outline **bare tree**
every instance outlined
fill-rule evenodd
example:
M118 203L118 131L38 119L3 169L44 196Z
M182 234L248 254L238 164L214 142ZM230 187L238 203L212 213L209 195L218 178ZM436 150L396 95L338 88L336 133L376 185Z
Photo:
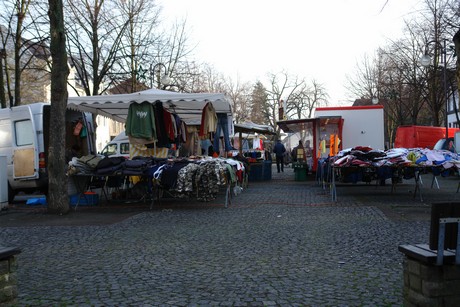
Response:
M289 102L291 109L297 118L311 118L314 109L320 106L327 105L328 94L324 86L314 79L311 80L311 84L307 84L307 82L303 82L299 88L299 89L294 92Z
M423 88L425 83L425 79L423 73L424 68L419 63L421 48L420 38L408 27L406 38L390 43L386 49L379 49L379 65L378 98L385 102L386 121L393 123L396 126L407 124L421 124L422 120L421 116L423 108L427 108L423 96Z
M453 40L455 47L455 53L458 55L460 54L460 30L458 30L455 35L454 34ZM456 68L455 72L457 83L457 88L460 88L460 58L459 56L457 56L456 61ZM457 124L458 122L460 125L460 120L457 107L458 107L458 103L454 103L454 108L457 120Z
M184 91L189 85L189 80L195 80L198 75L199 77L199 67L195 65L195 62L190 62L189 57L193 54L194 46L189 45L189 35L187 31L187 24L186 19L184 20L175 22L169 31L163 34L162 45L158 46L158 56L157 61L162 62L167 64L167 68L165 73L169 76L172 81L171 84L162 86L165 89Z
M456 64L455 70L456 81L450 79L453 84L455 81L457 92L460 87L460 56L459 58L460 46L460 3L457 1L450 1L448 4L448 12L446 15L445 23L449 26L447 28L451 30L452 40L454 43L454 53L456 56ZM456 117L457 123L457 127L460 126L460 117L458 107L458 102L453 99L453 109ZM454 95L453 98L458 97Z
M264 111L269 122L269 125L272 126L279 136L280 129L276 123L279 118L279 108L283 107L283 101L286 100L286 110L283 110L287 116L294 108L290 101L296 91L303 86L304 80L297 77L291 77L287 71L283 71L277 74L273 73L268 73L268 78L270 85L267 89L267 104L265 105L266 109Z
M128 76L127 79L131 81L131 93L140 90L140 81L149 80L151 85L153 82L153 78L156 74L152 70L155 65L152 64L161 62L165 64L163 60L158 60L159 55L163 46L160 35L156 29L158 23L160 10L154 0L128 0L119 2L119 7L120 15L128 21L126 30L121 37L120 44L120 56L115 60L116 66L114 67L117 73L111 75L113 80L117 80L117 76ZM147 77L145 74L147 70Z
M242 82L238 78L235 83L230 79L226 79L226 88L225 93L231 98L232 102L232 107L234 118L236 123L241 123L250 119L250 98L251 87L249 83Z
M8 79L8 73L6 51L6 43L8 38L8 32L5 27L4 27L0 25L0 37L1 41L0 56L0 107L2 108L6 108L7 106L6 94L5 87L6 82Z
M433 63L426 71L427 83L428 87L427 103L433 116L433 125L440 126L446 117L444 112L447 112L446 107L446 101L453 93L453 89L444 90L444 80L448 85L453 83L444 79L443 72L443 65L447 70L452 67L453 57L448 57L442 59L443 55L446 55L447 50L444 50L443 43L454 35L455 31L448 27L446 20L450 19L451 15L449 14L452 0L425 0L425 9L421 14L421 22L411 25L422 29L425 35L424 42L425 54L429 54L433 56ZM446 63L442 63L445 59Z
M2 56L1 55L2 87L7 90L2 96L2 106L6 106L6 96L8 96L9 104L11 106L23 104L23 100L27 103L39 100L43 100L43 93L37 97L36 92L43 92L43 82L49 80L49 70L47 65L49 53L45 42L49 36L48 33L44 38L43 24L45 19L40 8L40 4L29 0L12 1L6 0L2 0L4 10L0 18L0 23L6 24L0 28Z
M184 61L181 65L180 69L176 69L169 73L173 74L172 78L173 82L169 85L168 89L175 90L179 92L192 92L190 93L204 92L206 87L204 84L204 80L201 72L209 68L207 64L201 64L194 61Z
M10 106L14 106L14 96L12 90L12 86L10 76L10 72L13 71L14 73L14 67L10 67L8 59L9 50L13 50L13 48L8 46L9 42L13 40L13 35L11 27L13 14L6 11L8 7L4 1L4 14L0 15L3 22L10 26L6 27L1 24L0 25L1 48L0 63L0 87L1 95L0 99L2 108L7 108L7 95L8 97L8 101Z
M386 47L379 49L373 59L365 58L362 65L358 67L355 77L350 79L348 88L351 93L366 98L378 97L385 108L385 122L388 134L391 139L398 125L409 124L428 124L441 126L445 113L446 93L443 88L443 83L441 59L443 37L449 36L450 31L446 26L446 22L441 22L448 15L446 8L448 3L452 3L452 0L426 0L424 9L411 20L406 20L404 36L398 40L390 41ZM423 54L432 54L435 60L430 67L425 68L420 65L419 60ZM448 96L452 95L456 87L449 86ZM446 65L448 72L451 65L450 60ZM452 84L448 73L447 84Z
M21 74L22 70L20 69L21 65L20 66L21 54L21 46L20 42L22 41L23 23L29 8L30 0L24 0L20 1L17 1L16 8L15 6L17 19L16 25L15 40L14 50L15 68L15 96L14 94L15 105L21 105L21 97L20 93L21 85Z
M212 66L207 64L205 64L200 68L196 77L195 84L195 92L208 92L215 93L219 92L224 93L226 89L225 77Z
M346 87L351 96L355 98L357 97L361 98L365 98L372 99L373 97L377 97L377 92L379 76L378 67L378 57L376 56L371 57L367 54L365 54L362 59L360 63L356 63L356 68L352 75L347 75L347 83Z
M114 2L106 2L102 0L95 0L91 2L80 0L66 0L66 19L67 49L73 66L75 66L78 82L83 88L86 95L98 95L105 92L106 88L112 85L108 79L108 75L111 71L117 58L121 56L121 41L129 22L128 16L123 16Z
M67 88L67 79L69 71L65 46L65 32L62 0L49 0L49 13L51 42L50 49L52 57L51 82L51 100L50 123L51 130L48 158L49 186L48 203L48 211L52 213L63 214L69 212L69 201L67 193L67 177L65 173L65 129L61 129L65 126L65 115L68 95Z

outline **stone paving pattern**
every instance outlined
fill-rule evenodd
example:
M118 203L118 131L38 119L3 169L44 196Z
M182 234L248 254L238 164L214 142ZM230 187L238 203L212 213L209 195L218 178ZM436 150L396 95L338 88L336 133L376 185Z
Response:
M0 245L21 247L22 251L18 258L19 306L402 306L403 281L402 254L397 250L400 244L429 243L429 204L439 200L459 200L459 194L455 193L458 177L440 179L441 190L423 187L424 201L412 196L414 186L412 181L404 182L392 193L389 186L357 185L337 186L338 202L332 202L328 191L313 180L302 182L294 181L293 169L286 168L284 173L277 174L274 167L273 180L250 183L247 189L232 199L232 203L228 208L224 207L224 195L209 203L181 200L167 200L150 211L147 206L137 214L122 221L109 225L73 226L36 226L2 227L0 218Z

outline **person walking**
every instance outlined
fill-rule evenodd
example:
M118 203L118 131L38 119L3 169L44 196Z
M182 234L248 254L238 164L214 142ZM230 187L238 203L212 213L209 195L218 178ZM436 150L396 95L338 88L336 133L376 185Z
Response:
M276 157L276 161L277 169L278 173L283 172L284 172L284 154L286 151L285 147L281 142L281 140L277 140L273 150L273 154L274 152Z

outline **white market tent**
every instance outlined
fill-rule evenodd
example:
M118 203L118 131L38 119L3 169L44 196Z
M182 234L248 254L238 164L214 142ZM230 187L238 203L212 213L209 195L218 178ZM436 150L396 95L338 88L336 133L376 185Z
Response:
M187 125L199 125L201 121L202 110L207 103L211 102L217 113L225 113L231 116L232 112L231 107L230 100L226 95L219 93L179 93L155 89L147 89L149 90L126 94L91 96L69 97L67 107L71 109L83 112L89 112L107 117L120 122L125 122L128 114L129 105L132 103L141 103L145 101L152 103L159 101L163 102L163 107L169 111L178 115Z
M238 133L244 133L251 134L258 133L264 135L264 134L273 135L275 134L274 130L271 126L267 125L256 124L250 121L245 121L245 122L233 125L235 126L235 134Z

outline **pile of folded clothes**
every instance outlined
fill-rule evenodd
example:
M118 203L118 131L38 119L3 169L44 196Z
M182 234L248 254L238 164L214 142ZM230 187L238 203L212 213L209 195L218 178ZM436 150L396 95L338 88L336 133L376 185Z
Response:
M93 176L94 175L104 176L109 175L143 175L149 166L155 162L154 158L134 157L131 161L123 157L102 157L94 155L88 155L80 158L75 157L69 162L68 175L73 175L77 174L84 175L84 174Z
M442 166L445 170L453 167L460 168L460 159L459 154L444 150L437 150L417 148L393 148L386 151L379 150L375 150L369 147L362 146L341 150L338 155L330 159L334 166L346 167L353 166L370 167L393 166L418 166L422 167L437 166Z
M416 175L416 171L429 171L436 175L449 176L451 172L460 168L460 159L459 154L444 150L433 150L425 148L393 148L386 151L378 150L363 146L360 146L340 151L337 156L330 157L328 163L340 171L335 174L338 181L355 183L359 181L370 182L377 179L383 181L390 178L399 180L412 178Z

